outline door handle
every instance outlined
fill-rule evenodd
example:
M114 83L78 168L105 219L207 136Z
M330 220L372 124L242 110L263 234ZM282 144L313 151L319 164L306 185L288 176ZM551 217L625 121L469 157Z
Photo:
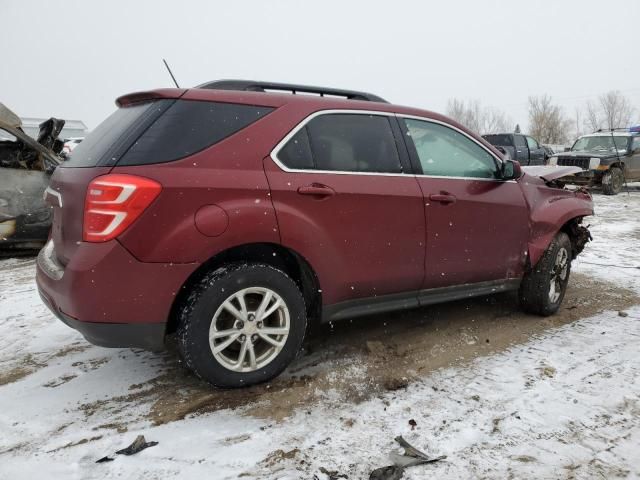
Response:
M432 201L439 202L444 204L448 204L455 203L457 199L456 198L455 196L450 194L443 193L441 194L430 194L428 198Z
M302 195L307 195L325 197L333 196L336 192L331 187L321 184L317 184L315 183L310 185L304 186L298 188L297 192Z

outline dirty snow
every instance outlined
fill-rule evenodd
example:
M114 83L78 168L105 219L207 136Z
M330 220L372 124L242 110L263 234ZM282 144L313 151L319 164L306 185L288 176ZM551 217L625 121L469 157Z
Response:
M173 354L157 354L128 350L109 350L88 345L82 337L53 318L41 304L33 287L34 259L0 260L0 479L45 478L238 478L297 479L328 478L319 468L346 474L351 479L367 478L372 469L389 464L388 451L397 448L392 439L399 434L430 455L448 455L445 461L408 469L403 478L640 478L640 307L612 310L547 326L497 352L455 359L450 366L414 373L408 382L398 377L398 386L367 393L368 384L357 381L370 374L364 354L312 362L317 352L309 353L291 368L310 378L328 364L334 371L327 374L327 388L317 389L312 400L289 409L284 417L270 414L273 398L286 403L301 388L299 383L284 384L278 397L268 398L269 384L247 392L248 400L213 412L201 411L165 423L149 419L155 394L181 399L172 408L176 411L194 379L181 381L174 390L142 395L156 380ZM640 256L640 192L636 189L629 195L595 196L597 216L591 219L594 241L574 264L574 272L614 284L640 295ZM131 457L118 456L112 463L95 464L96 460L130 444L139 433L160 444ZM338 381L357 384L357 391L347 398ZM463 330L459 335L463 345L483 342ZM362 342L367 340L367 326L354 327ZM229 398L239 399L244 391L229 392ZM516 328L505 320L505 329ZM424 356L439 354L433 349Z

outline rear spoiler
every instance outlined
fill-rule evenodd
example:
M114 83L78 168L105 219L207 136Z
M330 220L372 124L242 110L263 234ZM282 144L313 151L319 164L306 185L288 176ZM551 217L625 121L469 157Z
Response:
M164 89L159 89L147 91L135 92L118 97L115 102L118 107L124 107L133 104L151 100L164 99L177 99L183 96L187 91L187 89L169 88Z

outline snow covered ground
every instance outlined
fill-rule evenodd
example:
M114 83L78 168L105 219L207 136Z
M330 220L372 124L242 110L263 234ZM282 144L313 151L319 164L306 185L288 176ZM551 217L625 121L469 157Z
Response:
M596 216L591 221L594 240L575 264L572 286L560 315L542 320L519 313L508 296L457 303L328 328L285 375L271 384L232 392L213 392L183 371L172 353L156 354L137 351L101 349L87 344L80 335L55 320L40 303L33 284L34 260L0 260L0 479L39 478L210 478L327 479L329 470L356 479L367 478L371 470L391 463L387 453L398 448L393 439L397 434L431 455L448 455L445 461L407 469L404 478L640 478L640 305L640 255L640 191L614 197L596 196ZM160 444L131 457L116 456L114 462L95 464L96 460L130 444L139 433Z

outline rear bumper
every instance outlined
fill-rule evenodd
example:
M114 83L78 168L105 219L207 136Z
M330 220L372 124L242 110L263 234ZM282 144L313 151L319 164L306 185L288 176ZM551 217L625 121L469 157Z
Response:
M80 332L92 344L107 347L136 347L153 350L163 349L166 326L174 300L181 287L197 265L190 264L141 263L116 241L101 244L81 243L72 258L65 267L56 262L53 244L48 243L38 255L36 281L41 298L51 311L64 323Z
M165 324L128 324L98 323L75 320L54 307L44 293L39 289L41 299L57 317L60 320L68 326L76 330L83 335L88 342L101 347L138 348L154 351L162 350L164 346Z

